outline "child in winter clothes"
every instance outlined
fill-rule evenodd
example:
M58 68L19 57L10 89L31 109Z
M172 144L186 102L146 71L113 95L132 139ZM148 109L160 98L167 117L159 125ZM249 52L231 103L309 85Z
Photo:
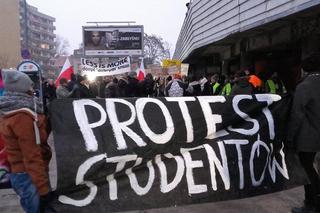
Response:
M20 198L21 205L25 211L31 213L44 212L44 204L46 203L49 192L48 164L51 158L51 151L46 141L48 137L46 116L44 116L40 102L33 96L33 82L26 74L18 71L8 71L3 72L4 88L4 94L0 99L0 111L1 115L0 126L0 133L3 137L5 142L5 148L11 168L10 182L13 188Z

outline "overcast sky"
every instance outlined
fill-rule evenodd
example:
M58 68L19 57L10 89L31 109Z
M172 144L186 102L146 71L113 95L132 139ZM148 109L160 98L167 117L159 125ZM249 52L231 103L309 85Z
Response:
M85 22L94 21L136 21L136 25L144 25L144 31L149 34L154 34L159 35L165 40L169 42L172 46L171 51L173 53L175 46L187 9L185 5L189 0L27 0L28 4L37 7L39 11L56 18L56 22L55 23L56 29L55 33L67 39L70 44L70 54L73 49L77 49L82 41L82 26L89 25Z

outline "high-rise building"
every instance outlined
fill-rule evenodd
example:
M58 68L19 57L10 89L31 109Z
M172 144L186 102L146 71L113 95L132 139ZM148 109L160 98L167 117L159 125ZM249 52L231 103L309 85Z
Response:
M55 38L56 36L54 32L56 28L54 27L55 18L39 12L37 8L27 4L25 0L19 0L19 7L20 27L20 31L21 49L28 49L31 54L31 58L39 64L45 72L53 69L54 62L53 59L55 55Z
M55 22L55 18L44 14L38 11L38 9L30 5L26 4L26 0L0 0L0 30L0 68L8 68L15 67L21 62L21 50L29 50L32 59L40 65L45 74L53 68L54 61L53 60L56 51L55 46L55 36L54 30L56 29L53 23Z

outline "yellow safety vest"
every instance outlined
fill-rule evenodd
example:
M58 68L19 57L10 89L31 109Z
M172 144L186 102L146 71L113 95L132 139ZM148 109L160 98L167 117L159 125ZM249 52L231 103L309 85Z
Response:
M223 89L221 93L221 95L224 95L229 96L231 94L232 86L231 88L231 83L227 83L223 88Z
M267 84L269 88L269 93L274 94L276 94L277 90L276 92L276 85L273 80L267 80Z
M219 83L215 83L213 86L213 93L214 95L217 89L220 85Z

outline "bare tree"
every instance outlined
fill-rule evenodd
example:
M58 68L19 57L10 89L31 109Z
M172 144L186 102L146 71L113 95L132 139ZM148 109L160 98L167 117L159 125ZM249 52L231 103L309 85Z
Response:
M57 35L56 40L55 38L56 54L61 56L62 55L68 55L69 53L68 49L70 46L70 45L67 39L62 37L62 36Z
M145 33L144 36L144 55L145 61L146 63L155 64L160 64L163 59L167 59L170 58L170 45L168 42L164 41L162 37L156 35L150 34L152 35L149 35Z

